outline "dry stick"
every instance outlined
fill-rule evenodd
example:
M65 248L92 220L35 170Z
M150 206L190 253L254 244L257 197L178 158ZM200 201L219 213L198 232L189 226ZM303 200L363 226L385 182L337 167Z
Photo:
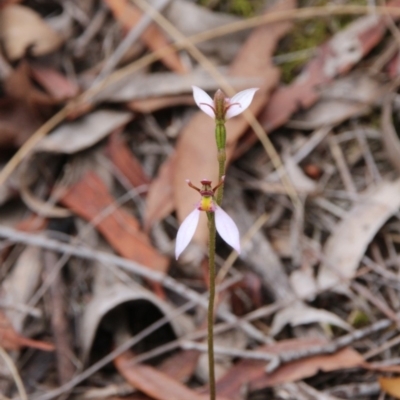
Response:
M73 352L71 345L70 334L67 317L65 310L66 301L65 292L65 282L63 282L60 272L53 279L50 288L50 299L51 321L52 329L56 347L56 360L59 384L63 384L69 381L74 375L75 369L71 359ZM48 250L44 252L44 265L46 273L47 274L51 273L58 261L56 253Z
M186 41L190 40L192 44L195 44L234 32L270 23L293 20L299 20L336 15L360 15L369 13L368 7L362 6L342 6L315 7L275 12L245 20L239 21L198 34L177 42L158 51L145 56L138 60L112 74L97 85L88 90L69 103L37 130L9 161L6 165L0 172L0 187L7 179L25 157L29 154L39 141L61 122L66 118L70 111L85 105L92 104L95 100L96 95L109 86L128 76L134 72L149 65L170 53L185 48ZM374 13L380 15L384 15L389 14L395 17L400 17L400 9L395 7L375 7Z
M217 354L248 359L258 360L265 361L270 361L278 357L277 355L266 352L258 351L246 350L242 350L233 348L229 348L220 346L215 346L213 351ZM205 344L191 341L187 340L181 340L181 348L185 350L196 350L202 352L207 352L209 347Z
M390 327L394 322L390 319L385 319L376 322L368 327L361 329L335 339L329 343L312 347L307 349L284 352L278 355L279 363L275 365L269 364L266 369L266 372L270 373L276 370L282 363L286 363L316 355L327 354L331 354L336 352L340 349L349 345L354 342L379 331Z
M396 345L400 344L400 335L399 335L384 343L380 346L371 350L364 354L363 353L363 358L366 360L370 358L374 357L382 352L387 350Z
M332 155L336 163L341 177L343 182L346 189L349 193L350 197L354 200L356 200L358 196L356 188L351 176L350 172L348 167L343 153L334 136L329 139L329 144Z
M89 44L89 42L93 39L103 26L105 21L108 14L108 9L101 2L100 8L95 14L91 20L89 24L85 30L75 41L73 48L73 52L74 56L79 57L83 56L86 48Z

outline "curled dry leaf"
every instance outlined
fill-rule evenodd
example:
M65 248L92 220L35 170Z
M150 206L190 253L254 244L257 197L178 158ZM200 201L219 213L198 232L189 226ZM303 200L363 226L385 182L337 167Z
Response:
M12 60L16 60L24 56L29 47L32 55L39 56L49 53L59 48L62 43L62 38L44 21L40 15L30 8L17 4L13 4L0 10L0 38L2 39L8 57Z
M35 149L38 151L44 151L58 153L72 154L81 151L90 147L102 140L114 130L119 127L129 122L133 116L131 112L123 112L108 110L99 110L91 113L83 117L76 121L70 122L66 122L57 128L49 135L39 142Z
M392 182L385 181L373 188L359 200L336 227L334 231L328 240L323 251L323 262L320 267L317 280L319 289L324 290L335 286L333 290L344 291L347 286L339 281L342 279L349 279L353 277L366 250L369 244L378 231L387 220L397 212L400 206L400 179Z
M173 314L173 309L167 303L162 301L149 291L144 289L138 285L129 284L129 286L114 282L106 286L103 284L96 285L95 292L96 294L86 306L82 319L80 330L80 338L83 355L83 359L87 361L95 336L97 330L103 318L111 311L121 305L132 302L133 307L136 301L137 307L143 307L143 302L150 303L159 310L161 315L166 316ZM176 318L171 318L170 324L173 329L175 336L179 337L189 331L192 327L188 325L188 319ZM135 321L134 312L131 316L132 320L131 325L135 324L139 325L143 321ZM115 321L115 325L113 325L114 333L117 334L117 321ZM130 320L125 323L130 324Z

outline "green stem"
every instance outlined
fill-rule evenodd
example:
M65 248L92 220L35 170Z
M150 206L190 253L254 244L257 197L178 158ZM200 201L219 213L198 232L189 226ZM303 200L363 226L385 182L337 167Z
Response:
M216 396L214 361L214 339L213 335L214 319L215 286L215 257L216 235L215 218L213 212L207 212L209 231L209 293L208 316L208 351L209 373L209 386L210 400L215 400Z
M218 151L218 162L219 166L218 177L218 182L220 182L222 178L225 174L226 153L225 149L221 149L219 150ZM222 202L223 196L224 184L222 184L218 189L216 199L217 203L220 207Z

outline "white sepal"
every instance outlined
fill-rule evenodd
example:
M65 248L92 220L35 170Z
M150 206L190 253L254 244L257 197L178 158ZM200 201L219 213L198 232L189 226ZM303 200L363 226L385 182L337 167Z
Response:
M196 103L199 108L213 119L215 118L214 106L214 102L212 98L203 90L200 88L196 86L192 86L193 92L193 96Z
M177 234L175 251L176 260L188 245L192 238L196 230L199 220L200 214L200 210L196 209L191 212L185 219L182 223L178 230Z
M236 250L240 254L240 238L238 229L235 223L229 215L217 205L214 214L215 212L215 219L216 227L217 231L223 240Z
M226 119L229 119L233 117L238 115L248 108L251 103L253 99L254 95L259 88L251 88L242 91L233 96L229 101L230 105L226 113Z

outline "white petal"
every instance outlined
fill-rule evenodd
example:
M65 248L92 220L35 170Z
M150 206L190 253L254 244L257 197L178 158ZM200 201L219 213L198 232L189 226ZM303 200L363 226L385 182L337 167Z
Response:
M198 87L194 86L192 86L194 99L198 107L204 112L212 118L215 118L214 107L214 102L213 100L205 91Z
M191 212L185 219L178 230L177 234L175 252L176 259L177 259L190 242L194 234L198 224L200 214L200 210L196 209Z
M215 215L215 219L216 227L217 231L224 241L232 247L240 254L240 241L239 232L237 227L235 223L229 215L223 210L218 206L216 206Z
M230 100L230 104L233 104L229 108L226 113L226 119L228 119L238 115L248 108L252 101L255 93L259 88L250 88L252 89L247 89L240 92L233 96Z

